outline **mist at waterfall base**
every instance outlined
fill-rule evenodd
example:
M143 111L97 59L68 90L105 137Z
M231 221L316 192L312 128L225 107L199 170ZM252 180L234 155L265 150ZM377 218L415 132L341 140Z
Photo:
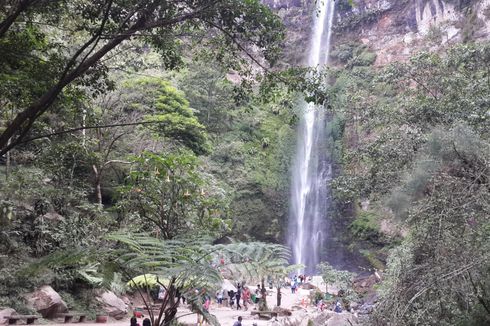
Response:
M303 113L299 126L296 153L292 173L290 213L288 229L288 243L293 253L293 263L305 265L305 273L311 274L316 272L316 267L321 261L326 261L336 268L357 271L358 267L359 256L349 252L345 246L341 244L335 235L332 226L331 214L332 203L329 185L332 179L333 164L330 147L332 141L328 126L330 119L322 106L303 102L300 109ZM332 24L334 15L335 0L317 1L314 17L307 62L310 67L322 67L328 63Z

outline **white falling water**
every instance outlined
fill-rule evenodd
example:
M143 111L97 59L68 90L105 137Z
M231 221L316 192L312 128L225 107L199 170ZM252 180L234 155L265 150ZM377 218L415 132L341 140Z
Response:
M324 245L328 231L328 224L325 217L328 206L328 186L331 176L331 164L327 156L325 126L325 116L321 107L311 104L305 104L298 134L298 142L295 163L293 168L292 185L291 212L289 226L289 243L293 251L295 264L304 264L307 271L313 271L320 260L321 250ZM308 66L320 68L328 61L332 25L334 12L335 0L317 0L314 21L308 55Z

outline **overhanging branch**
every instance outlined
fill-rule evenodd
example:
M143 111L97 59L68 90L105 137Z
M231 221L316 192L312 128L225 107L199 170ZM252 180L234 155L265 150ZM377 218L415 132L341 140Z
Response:
M47 134L36 136L19 142L19 144L24 144L36 140L44 138L49 138L55 136L66 134L78 131L92 129L101 129L119 127L154 124L159 124L163 122L159 121L139 121L141 122L125 123L103 125L87 126L69 129Z

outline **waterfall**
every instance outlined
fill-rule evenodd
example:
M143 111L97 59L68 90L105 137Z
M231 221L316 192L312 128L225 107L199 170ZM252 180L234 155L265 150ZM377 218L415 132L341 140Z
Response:
M329 205L328 192L328 185L331 178L331 163L327 154L327 142L325 132L325 115L322 108L310 103L303 103L303 113L299 128L295 162L293 167L288 242L292 249L295 264L305 264L307 272L312 272L320 261L321 251L328 235L328 221L326 214ZM308 66L320 68L327 63L328 59L335 1L331 0L317 0L313 21L314 21L308 55Z

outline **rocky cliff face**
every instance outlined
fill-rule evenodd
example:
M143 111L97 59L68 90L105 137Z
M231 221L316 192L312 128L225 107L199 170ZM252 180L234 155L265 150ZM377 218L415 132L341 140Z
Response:
M486 40L490 38L490 0L358 0L353 7L346 1L338 1L336 15L337 20L334 27L336 44L357 40L370 47L377 55L376 65L384 65L393 61L403 61L422 50L436 51L448 44L473 40Z
M311 28L312 19L314 10L315 0L262 0L263 3L266 4L276 12L282 19L286 26L287 30L286 39L284 45L284 56L282 62L283 66L298 65L303 65L306 56L305 51L308 47L308 44Z
M336 21L334 25L334 38L333 47L350 42L362 42L378 55L374 65L382 66L394 61L403 61L423 50L435 51L453 43L486 40L490 40L490 0L354 0L352 5L349 0L336 0ZM315 0L263 0L283 18L288 31L285 47L285 56L284 61L288 64L299 64L303 63L304 50L307 49Z

